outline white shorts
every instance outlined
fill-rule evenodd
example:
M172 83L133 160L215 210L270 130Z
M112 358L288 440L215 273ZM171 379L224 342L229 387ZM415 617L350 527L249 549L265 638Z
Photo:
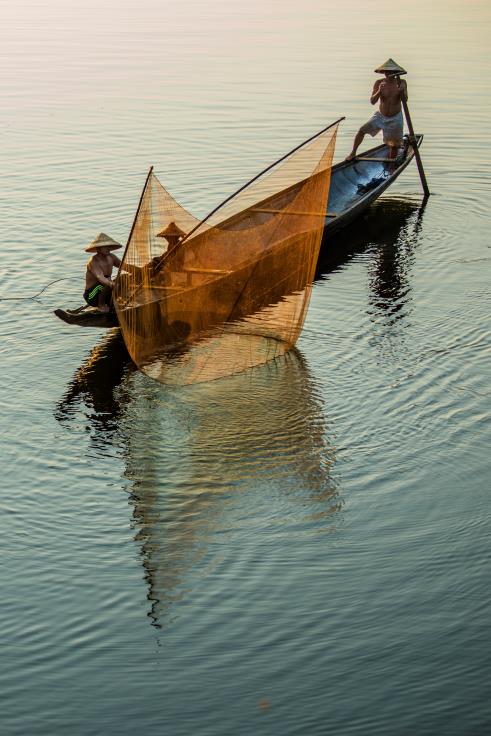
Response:
M400 143L403 138L403 116L402 111L391 117L386 117L378 111L360 128L361 132L375 136L381 129L383 132L383 139L384 143Z

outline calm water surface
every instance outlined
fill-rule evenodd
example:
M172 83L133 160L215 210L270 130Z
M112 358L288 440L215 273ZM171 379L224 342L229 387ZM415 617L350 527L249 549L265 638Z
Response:
M6 736L88 734L485 734L491 727L490 539L490 249L489 230L491 113L488 3L416 2L405 8L386 2L250 2L244 6L223 1L71 3L2 3L0 93L2 98L1 329L0 415L2 424L0 732ZM149 164L179 202L201 216L257 171L341 114L348 116L338 140L336 160L345 157L357 126L368 117L373 68L391 56L407 68L414 127L426 134L422 153L432 194L425 207L413 165L360 222L324 246L304 331L295 351L273 363L234 378L179 389L162 387L133 369L118 333L70 328L52 316L54 307L80 305L86 244L101 230L125 242ZM54 281L36 300L5 300L34 295Z

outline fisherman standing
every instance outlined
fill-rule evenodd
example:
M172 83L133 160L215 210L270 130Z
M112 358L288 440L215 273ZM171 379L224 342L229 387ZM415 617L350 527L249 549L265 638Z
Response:
M374 137L381 129L383 132L383 141L390 147L390 158L396 158L398 147L402 144L403 136L403 115L401 105L401 98L407 99L407 83L399 78L399 76L408 73L392 59L388 59L383 65L377 68L374 72L384 74L385 78L376 80L370 99L371 104L375 105L379 101L379 109L358 131L354 139L352 151L345 160L351 160L356 157L356 151L367 133Z
M109 312L114 283L111 279L113 267L119 267L122 261L110 251L123 247L104 233L100 233L85 249L86 252L95 254L88 260L86 270L84 298L88 305L95 307L101 312Z

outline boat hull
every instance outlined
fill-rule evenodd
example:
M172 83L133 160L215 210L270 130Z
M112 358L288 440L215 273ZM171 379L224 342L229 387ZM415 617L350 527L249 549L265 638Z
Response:
M389 148L384 144L368 150L352 160L340 162L332 168L327 213L324 224L323 242L361 216L399 176L414 158L414 150L409 143L403 161L389 159ZM115 313L103 314L96 311L80 308L76 310L55 309L55 315L68 324L89 327L105 328L118 326L118 319ZM177 320L178 326L170 330L169 338L184 337L181 323ZM206 321L219 321L219 315L208 315ZM423 135L416 135L417 146L421 146ZM264 266L269 265L265 259ZM142 308L156 308L143 306Z
M100 312L95 309L81 307L73 310L67 309L65 310L61 308L54 310L54 314L65 323L72 325L76 325L84 327L92 327L107 328L118 327L119 323L115 312L104 313Z
M344 161L334 166L332 170L329 196L324 231L324 240L348 225L359 217L398 177L414 158L414 148L409 143L404 159L399 162L397 158L392 162L389 158L389 146L383 145L372 148L350 161ZM422 145L423 135L417 135L416 139L418 147Z

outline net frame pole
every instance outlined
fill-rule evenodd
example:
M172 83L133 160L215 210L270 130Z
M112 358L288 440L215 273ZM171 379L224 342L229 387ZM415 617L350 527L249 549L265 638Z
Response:
M117 273L116 280L119 276L125 256L126 256L128 249L136 224L138 216L139 215L145 192L151 175L153 171L153 164L149 170L141 193L138 205L132 224L130 231L122 257L120 260L121 262Z
M337 125L345 119L345 115L337 120L330 124L295 147L268 166L240 187L233 193L226 198L206 216L179 241L178 248L185 241L203 224L224 205L235 197L254 182L270 170L301 148L318 137L331 128Z

